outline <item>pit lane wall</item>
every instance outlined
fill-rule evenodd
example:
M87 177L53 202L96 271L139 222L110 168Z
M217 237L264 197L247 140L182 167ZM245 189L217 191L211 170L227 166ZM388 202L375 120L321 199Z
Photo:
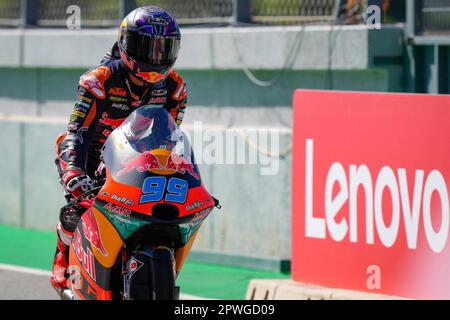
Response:
M189 108L184 123L191 127L197 119L209 125L209 131L252 127L263 131L273 127L279 130L279 144L283 155L279 160L279 170L275 176L262 176L258 165L202 165L201 169L207 187L222 201L223 209L214 213L206 223L196 243L191 258L275 270L288 270L291 248L291 233L291 161L292 93L297 88L379 91L404 91L403 78L403 35L401 26L391 26L378 30L369 30L364 26L311 26L302 27L218 28L183 29L182 49L176 68L187 81L189 90ZM2 29L0 33L0 114L4 115L0 122L0 148L2 156L0 160L0 223L45 230L53 229L61 206L64 202L53 164L54 154L54 139L64 128L75 98L78 78L85 70L96 64L116 39L116 30L22 30ZM265 149L246 139L245 144L263 154Z

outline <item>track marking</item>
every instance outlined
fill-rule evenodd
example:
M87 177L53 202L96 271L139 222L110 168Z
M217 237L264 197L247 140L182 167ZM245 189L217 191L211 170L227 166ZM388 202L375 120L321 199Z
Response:
M0 263L0 270L10 271L15 272L29 274L33 275L50 277L51 273L50 271L45 270L26 267L14 265L12 265ZM180 294L180 299L185 300L214 300L211 298L209 298L192 295L186 294Z
M0 263L0 270L4 270L29 274L42 276L46 276L50 277L51 273L50 271L32 268L5 264Z
M217 299L202 297L193 295L185 294L180 293L180 300L215 300Z

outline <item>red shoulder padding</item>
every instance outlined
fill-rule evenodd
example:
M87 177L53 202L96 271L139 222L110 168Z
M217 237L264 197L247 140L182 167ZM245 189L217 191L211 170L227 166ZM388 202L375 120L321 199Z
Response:
M94 95L97 99L105 99L106 97L105 89L104 84L106 80L110 77L111 71L108 67L104 66L100 66L82 76L81 76L79 84Z
M172 99L179 101L183 100L187 98L187 89L186 84L183 78L176 71L172 70L169 75L169 77L177 83L177 87L173 93L172 95Z

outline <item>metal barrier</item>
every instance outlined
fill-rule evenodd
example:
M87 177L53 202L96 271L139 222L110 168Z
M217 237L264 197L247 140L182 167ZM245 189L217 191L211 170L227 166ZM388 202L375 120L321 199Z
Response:
M153 1L143 0L136 1L136 6L143 6L151 4L168 10L177 20L181 24L193 24L216 23L231 23L233 20L233 0L192 0L188 1L180 0L157 0Z
M412 92L422 92L438 94L448 94L450 91L449 76L450 64L450 0L412 0L407 2L407 19L405 32L407 47L409 69L412 73L407 77L408 90Z
M115 27L123 16L138 6L153 5L160 6L173 14L179 23L183 25L202 24L234 24L239 23L272 25L301 24L313 22L327 22L332 20L336 6L343 1L337 0L188 0L77 0L0 0L0 26L64 27L69 16L67 10L69 6L74 5L80 7L81 21L81 27Z
M87 0L37 0L37 13L36 20L38 26L43 26L47 27L56 26L65 26L68 15L67 8L72 5L76 5L80 7L81 13L81 22L83 27L117 26L120 20L119 14L120 10L119 1L115 0L103 0L99 1Z
M20 2L16 0L0 0L0 26L19 26L21 23L21 9Z
M383 6L384 11L404 11L399 1L385 0L188 0L38 0L0 0L0 26L64 27L69 16L67 10L70 5L75 5L80 8L81 18L81 27L116 27L121 19L129 12L138 6L153 5L160 6L173 14L181 25L216 24L291 25L318 23L360 24L364 22L364 12L366 7L372 4ZM417 22L418 31L427 34L450 33L450 4L448 0L419 0L406 2L415 3L419 9L414 12ZM388 14L387 22L398 22L397 18L392 19Z
M428 34L450 34L450 1L446 0L421 0L420 15L420 27L419 31L423 34L427 35Z
M335 9L336 5L340 1L330 0L264 0L251 0L251 22L263 24L298 24L316 22L328 22L334 20Z

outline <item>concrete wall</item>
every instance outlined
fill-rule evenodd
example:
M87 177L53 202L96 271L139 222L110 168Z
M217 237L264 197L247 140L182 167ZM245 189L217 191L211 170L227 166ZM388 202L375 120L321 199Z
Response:
M366 69L369 65L369 30L364 26L309 26L305 27L275 27L182 29L182 47L177 64L177 69L240 69L244 67L252 69L281 69L285 67L296 70L317 70L326 69L330 66L334 69ZM11 67L51 67L56 68L77 67L88 68L97 63L99 59L117 38L117 29L101 30L31 29L29 30L0 30L0 65Z
M175 66L188 81L190 106L211 106L257 107L291 106L292 91L297 88L379 91L404 91L403 32L400 26L385 27L380 30L367 30L365 26L310 26L306 27L275 27L182 29L182 46L179 58ZM37 114L55 114L54 102L69 101L74 99L77 80L85 70L97 64L116 39L117 30L36 30L0 30L0 105L17 103L16 109L22 109L21 99L33 100L32 107ZM0 112L9 112L3 108Z

